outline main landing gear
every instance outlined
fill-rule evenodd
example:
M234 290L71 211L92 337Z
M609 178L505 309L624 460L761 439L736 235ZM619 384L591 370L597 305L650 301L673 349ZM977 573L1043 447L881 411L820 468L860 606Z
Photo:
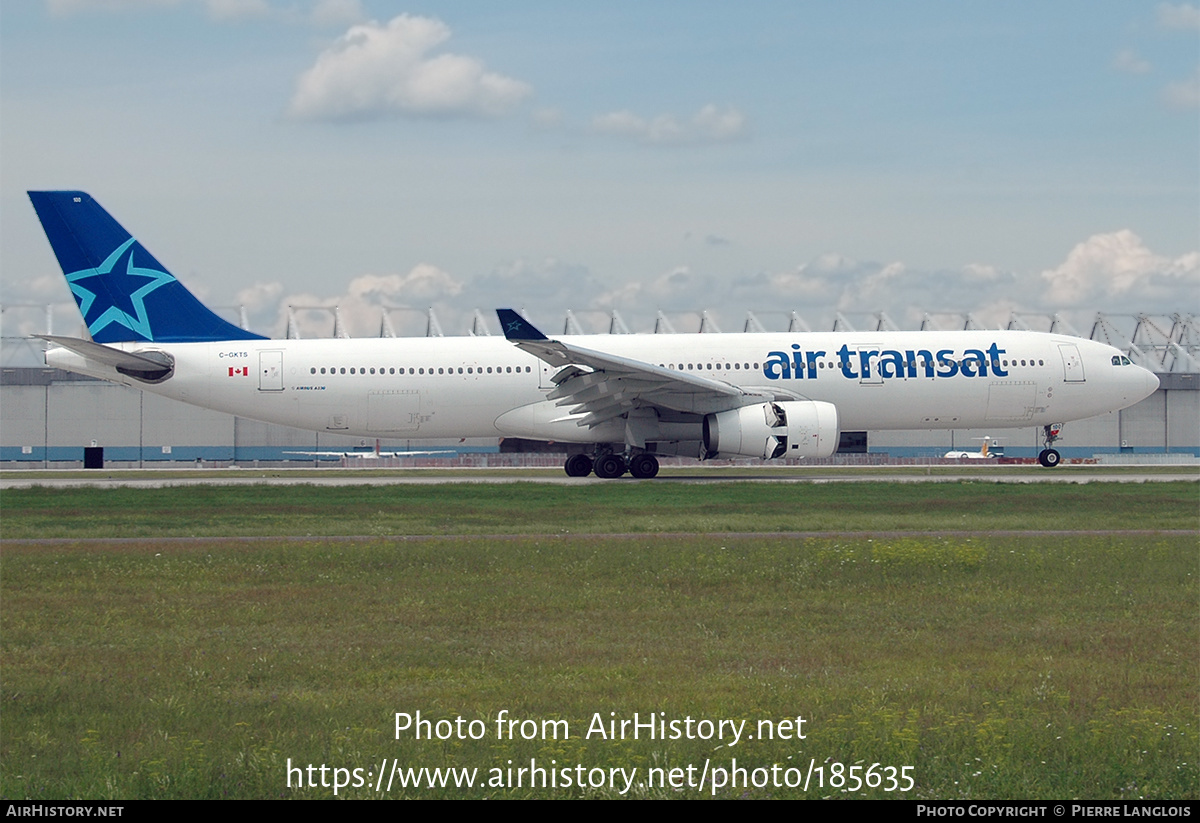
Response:
M617 452L607 452L596 457L595 462L587 454L576 454L569 456L564 465L565 473L571 477L585 477L594 470L596 476L607 479L619 478L627 472L635 478L646 479L655 477L659 471L659 463L655 456L646 452L637 453L628 457Z
M1052 468L1058 466L1061 461L1061 454L1050 446L1060 437L1061 428L1061 424L1051 424L1043 427L1045 448L1039 453L1038 460L1043 467Z
M567 475L571 477L584 477L591 473L593 468L593 462L586 454L574 454L567 458L564 467Z

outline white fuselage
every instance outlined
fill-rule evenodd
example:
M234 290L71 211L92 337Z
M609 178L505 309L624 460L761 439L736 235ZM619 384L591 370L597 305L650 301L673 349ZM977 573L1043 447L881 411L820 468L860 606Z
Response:
M1130 406L1152 393L1159 383L1151 372L1122 360L1119 351L1101 343L1068 336L1019 331L900 332L673 335L599 335L561 338L583 347L759 391L775 392L778 399L819 400L836 405L841 431L865 430L1027 427L1084 418ZM48 364L129 385L209 409L306 429L380 438L525 437L576 443L621 443L623 427L612 421L591 429L577 425L567 410L546 399L556 369L502 338L466 337L246 341L184 344L128 343L113 346L131 352L163 351L175 361L171 377L150 385L59 347L47 351ZM665 440L698 440L703 412L667 415Z

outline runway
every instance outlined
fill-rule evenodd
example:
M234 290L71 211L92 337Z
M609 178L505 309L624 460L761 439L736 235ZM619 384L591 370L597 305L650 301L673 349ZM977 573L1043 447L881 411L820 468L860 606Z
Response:
M1048 470L1040 469L985 467L968 471L933 467L924 469L908 466L889 468L875 466L802 469L755 469L750 471L700 467L665 470L654 480L571 478L558 471L539 469L508 469L409 470L402 473L348 469L153 470L43 471L22 470L0 472L0 489L57 488L169 488L194 486L303 485L327 487L529 483L562 486L579 486L628 483L691 484L759 483L812 484L881 482L906 483L970 482L1018 484L1053 483L1139 483L1185 481L1200 482L1200 468L1172 466L1112 467L1090 466Z

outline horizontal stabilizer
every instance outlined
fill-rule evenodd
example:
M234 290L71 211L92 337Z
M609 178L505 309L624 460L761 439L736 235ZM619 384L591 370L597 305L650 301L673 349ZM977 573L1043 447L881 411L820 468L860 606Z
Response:
M114 368L120 373L144 380L157 381L169 376L175 365L169 356L161 352L131 353L93 342L77 338L51 335L36 335L41 339L79 355L89 361Z

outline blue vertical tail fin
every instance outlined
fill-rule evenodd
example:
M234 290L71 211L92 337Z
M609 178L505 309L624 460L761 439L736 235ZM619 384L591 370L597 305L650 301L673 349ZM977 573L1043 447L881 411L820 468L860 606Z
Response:
M94 342L107 343L135 341L192 342L259 339L263 337L232 325L208 309L87 193L76 191L30 191L30 198Z

